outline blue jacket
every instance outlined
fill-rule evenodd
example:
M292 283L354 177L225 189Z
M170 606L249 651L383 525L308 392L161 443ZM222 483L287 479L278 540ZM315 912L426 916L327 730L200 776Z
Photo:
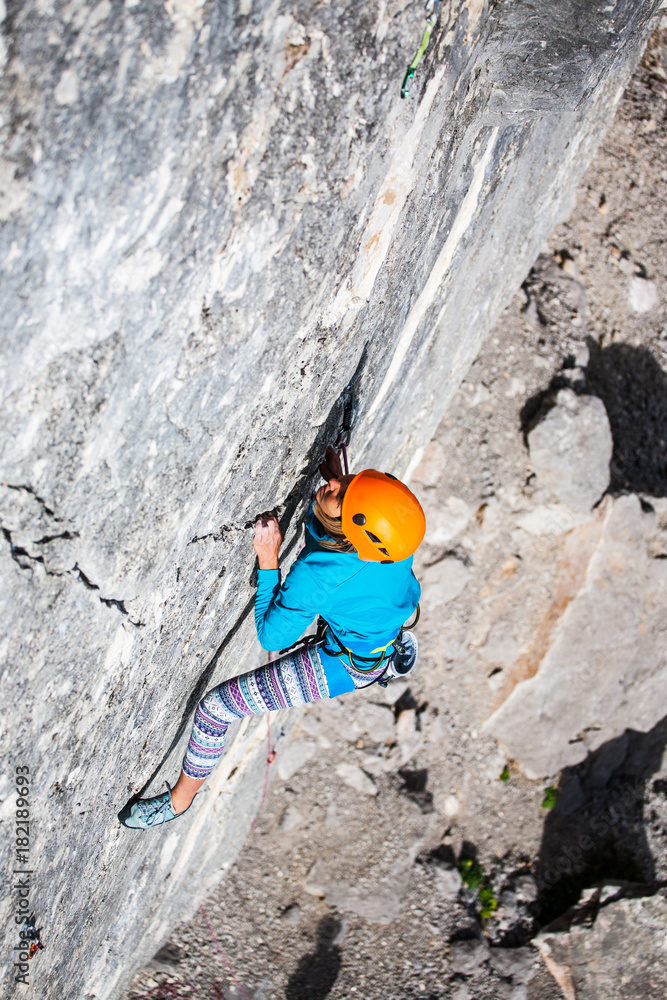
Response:
M322 548L317 540L328 536L321 525L315 518L311 508L307 521L305 546L295 561L281 587L280 570L259 570L255 610L255 619L259 641L265 650L281 650L295 643L317 615L322 615L344 645L360 656L370 656L391 643L404 623L410 618L419 601L421 588L412 571L412 558L389 564L361 560L356 553L341 553Z

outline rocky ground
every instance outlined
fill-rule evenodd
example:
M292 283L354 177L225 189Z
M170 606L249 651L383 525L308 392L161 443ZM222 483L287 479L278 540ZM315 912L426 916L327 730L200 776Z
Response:
M559 916L596 882L615 880L653 885L667 878L667 726L657 718L648 731L627 732L617 717L615 740L584 734L564 758L549 725L536 728L531 741L545 751L541 769L498 742L484 725L520 680L530 677L551 647L552 632L544 633L544 648L534 652L534 638L557 604L564 553L577 528L635 502L647 572L663 572L667 523L667 74L667 25L664 19L619 107L613 128L584 178L570 220L557 228L470 371L414 476L413 487L423 499L430 527L415 570L424 587L420 664L408 681L354 693L306 710L293 740L280 745L268 797L238 863L228 872L195 921L175 928L168 945L136 980L129 997L278 1000L389 1000L542 1000L599 995L582 954L626 944L629 970L633 926L646 957L617 996L665 996L664 972L649 957L667 908L663 895L618 900L606 889L583 930L529 944L544 924ZM546 488L531 430L564 406L557 390L568 389L575 401L592 394L603 401L613 441L607 496L593 513L557 496L560 484ZM594 491L598 448L585 452L592 439L577 416L580 440L566 450L561 476Z

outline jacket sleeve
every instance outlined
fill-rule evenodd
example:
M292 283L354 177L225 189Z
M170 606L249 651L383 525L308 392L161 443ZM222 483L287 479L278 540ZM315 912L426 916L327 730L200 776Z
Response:
M314 576L304 559L297 558L281 587L280 570L258 570L258 585L255 603L255 618L258 638L263 649L276 651L286 648L296 642L313 620L318 612L321 590Z

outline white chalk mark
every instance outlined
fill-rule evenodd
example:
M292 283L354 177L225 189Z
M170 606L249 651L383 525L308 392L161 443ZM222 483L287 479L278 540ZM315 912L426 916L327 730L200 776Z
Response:
M411 309L397 343L394 354L381 386L366 416L367 422L375 414L401 368L416 332L426 313L438 294L457 247L468 228L477 208L485 177L486 169L490 161L498 132L496 127L492 131L483 155L474 168L472 182L465 196L443 247L417 300ZM446 308L445 304L432 328L437 329Z
M350 274L341 286L324 320L325 325L332 326L344 317L348 327L370 297L378 274L386 259L391 241L399 222L407 199L415 183L417 174L414 165L414 159L418 144L444 73L441 68L430 82L417 110L413 123L398 145L377 195L370 217L361 240L361 249Z

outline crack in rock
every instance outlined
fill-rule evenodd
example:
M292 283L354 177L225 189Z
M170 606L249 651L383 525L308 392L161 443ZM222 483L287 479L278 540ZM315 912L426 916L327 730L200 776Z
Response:
M38 545L45 545L57 540L73 540L80 537L79 533L75 531L71 532L67 530L59 533L51 535L46 535L39 539L33 541L33 544Z
M123 599L109 598L99 595L98 598L101 603L108 607L114 607L124 615L128 617L129 622L137 627L145 627L144 622L133 619L126 607ZM99 586L92 581L79 566L76 562L74 566L69 572L76 573L76 577L77 581L83 584L88 590L99 591Z
M97 591L101 589L81 569L76 562L71 569L59 572L48 567L43 555L32 556L24 547L17 545L13 542L11 530L0 524L0 530L3 536L8 543L11 557L23 571L32 570L32 564L37 563L41 565L47 576L60 577L72 575L89 590ZM100 594L97 599L108 608L115 607L122 615L126 616L131 624L137 627L144 627L146 623L134 619L126 607L124 599L108 598ZM34 544L45 544L58 538L71 539L79 537L78 533L68 531L52 536L46 536ZM27 564L22 560L28 560Z
M62 518L55 515L55 512L35 490L33 487L25 484L11 484L3 481L2 485L9 489L16 491L28 493L41 507L45 514L57 521L62 521Z

